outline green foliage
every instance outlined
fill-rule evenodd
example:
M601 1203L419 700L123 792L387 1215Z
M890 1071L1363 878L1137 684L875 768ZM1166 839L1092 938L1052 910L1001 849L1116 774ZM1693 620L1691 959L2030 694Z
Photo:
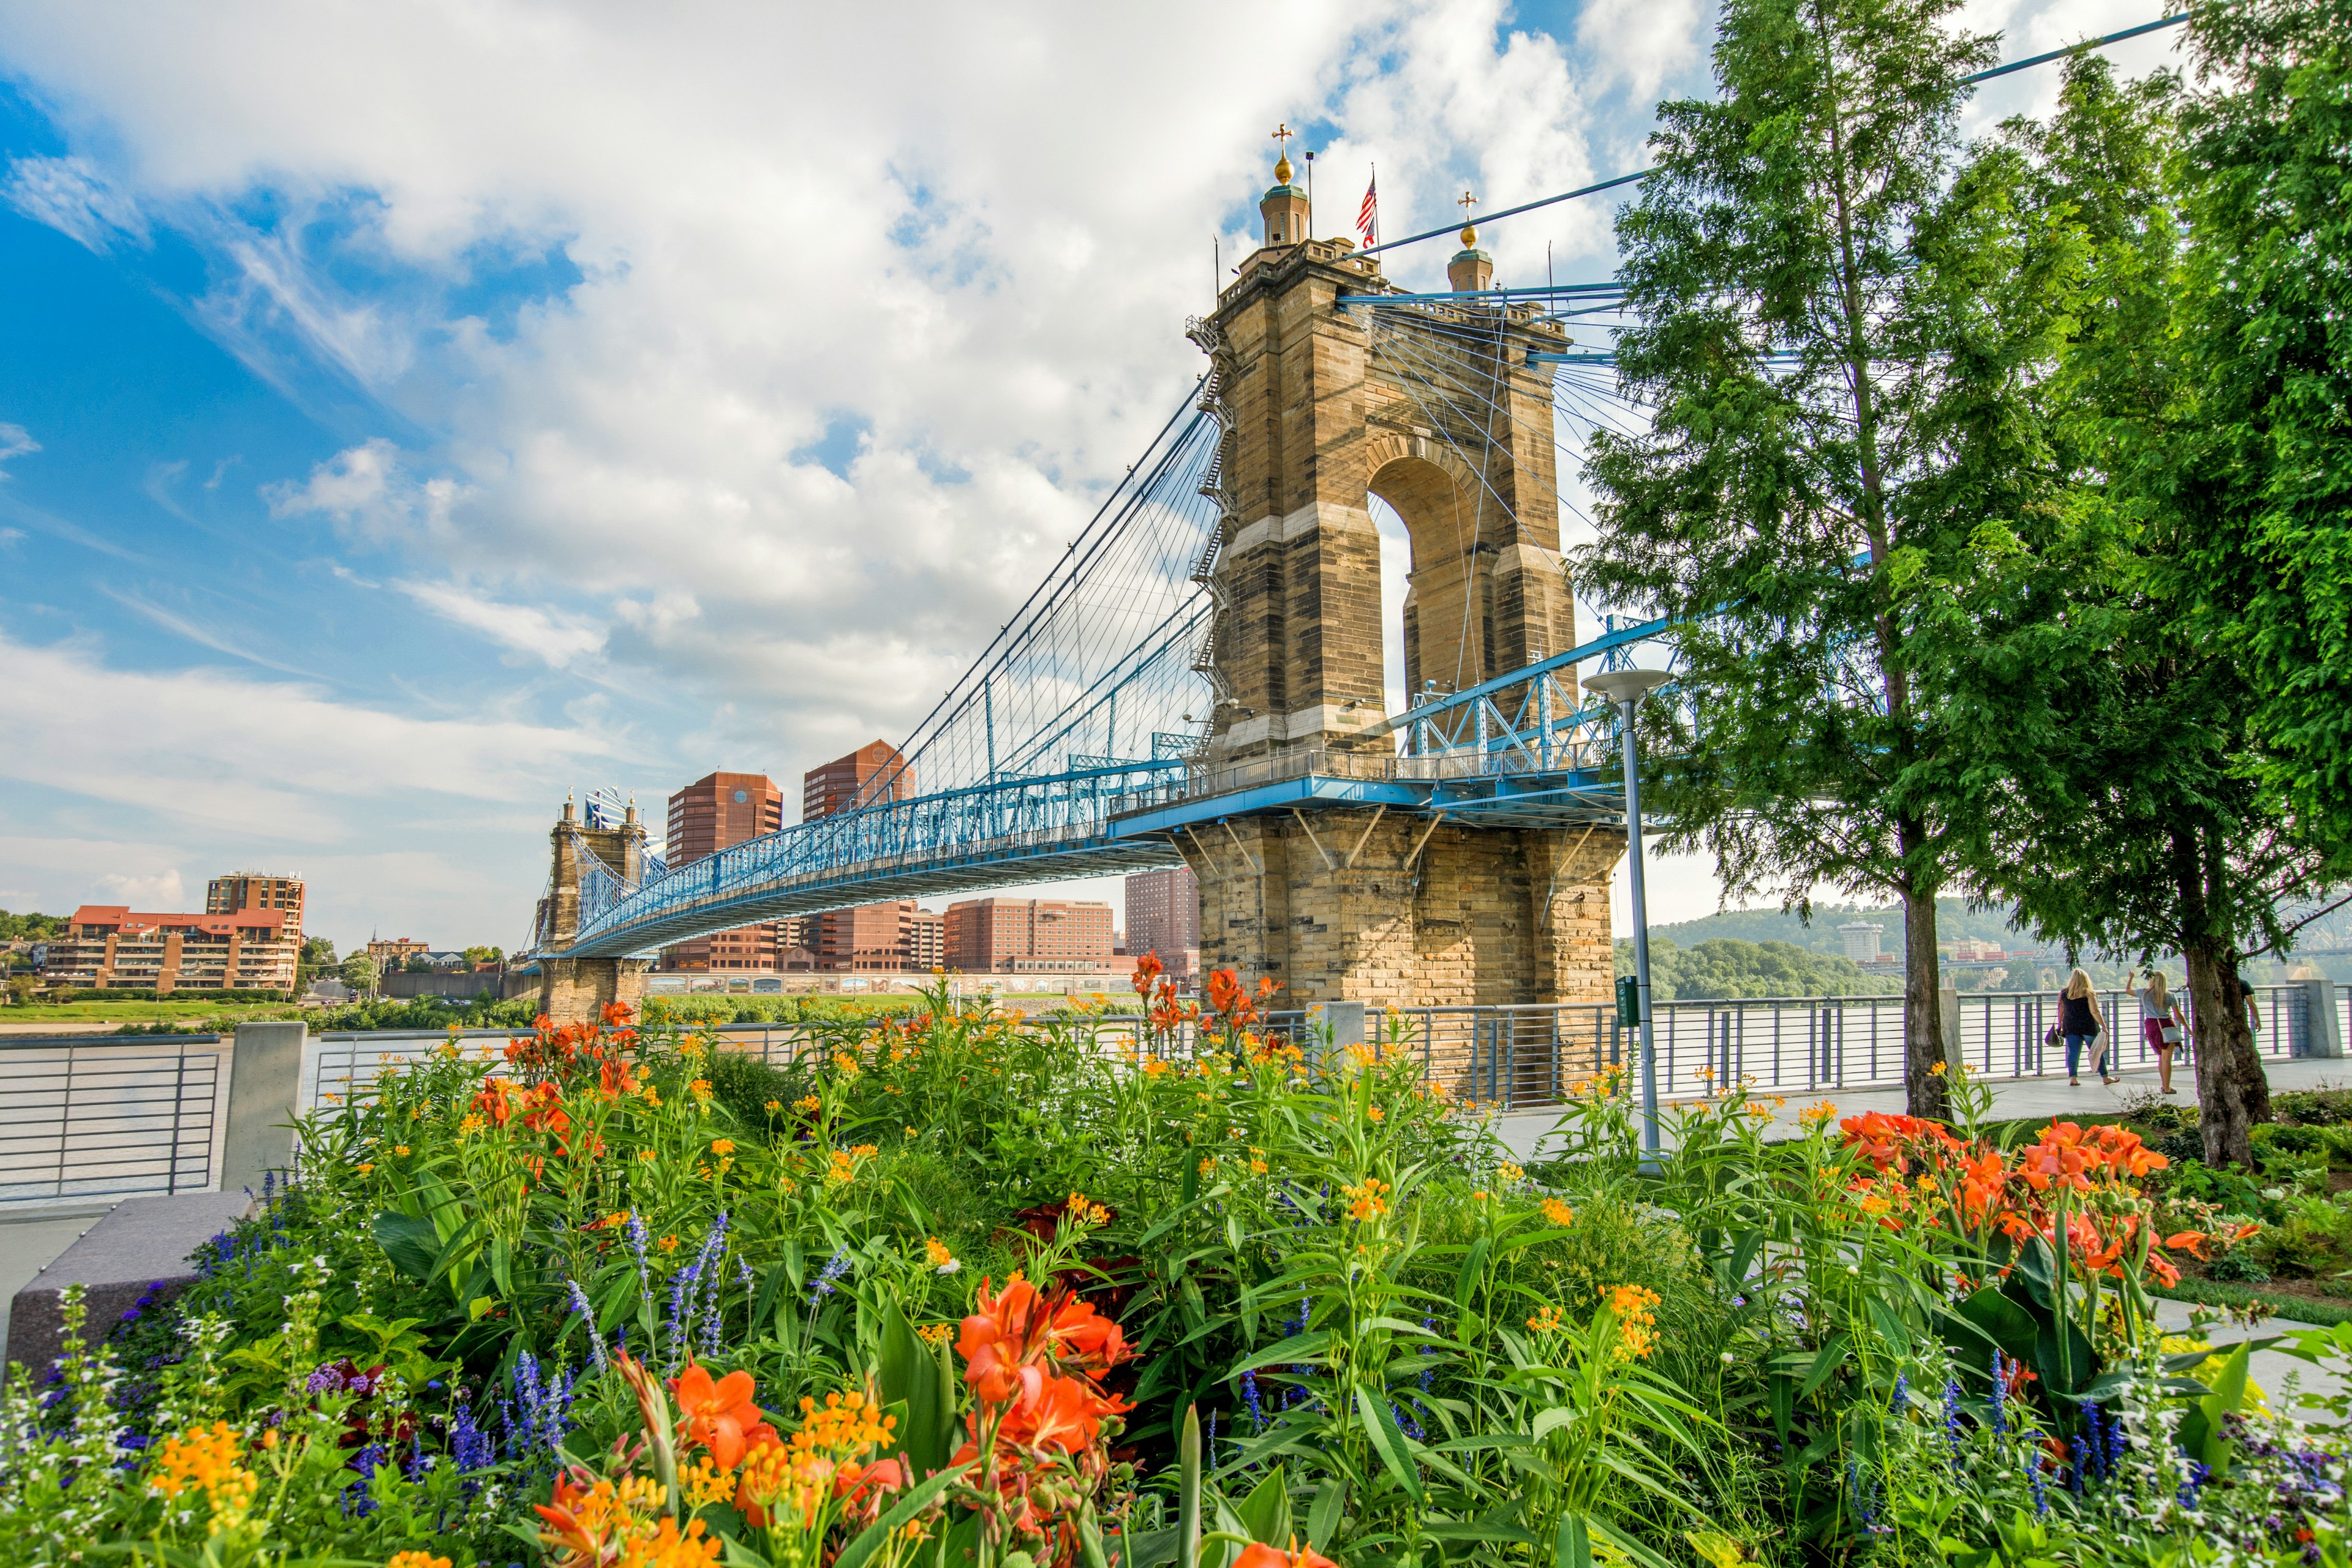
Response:
M2352 310L2352 279L2329 260L2352 249L2352 8L2340 0L2206 0L2192 8L2189 37L2205 89L2190 104L2180 160L2187 223L2180 310L2188 440L2167 465L2195 507L2200 526L2183 535L2178 593L2196 634L2242 661L2256 697L2251 719L2269 787L2341 852L2352 842L2352 344L2343 327Z
M21 941L46 942L62 937L70 917L31 912L14 913L0 909L0 942Z
M1731 997L1765 997L1886 994L1901 990L1896 977L1867 972L1848 959L1811 952L1782 941L1754 942L1725 938L1704 940L1686 950L1670 938L1652 937L1651 958L1654 994L1661 1001ZM1633 943L1627 939L1615 942L1616 973L1621 975L1633 973Z
M439 1030L450 1027L528 1029L539 1009L536 998L527 997L500 1001L428 996L407 999L386 998L320 1009L310 1015L312 1031Z

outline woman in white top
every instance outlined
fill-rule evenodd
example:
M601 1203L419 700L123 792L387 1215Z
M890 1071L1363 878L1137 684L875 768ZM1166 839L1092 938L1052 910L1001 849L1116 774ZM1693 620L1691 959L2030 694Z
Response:
M2160 1093L2168 1095L2176 1092L2172 1083L2173 1054L2186 1036L2187 1021L2177 996L2169 991L2165 973L2152 970L2147 975L2147 985L2144 992L2134 987L2135 972L2126 975L2126 991L2138 999L2144 1039L2156 1054L2158 1067Z

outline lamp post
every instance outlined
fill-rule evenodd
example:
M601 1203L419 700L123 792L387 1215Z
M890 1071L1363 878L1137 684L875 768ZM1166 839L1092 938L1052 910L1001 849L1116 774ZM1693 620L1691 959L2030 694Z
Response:
M1601 673L1583 679L1584 688L1614 703L1619 709L1629 846L1630 883L1641 1051L1644 1170L1654 1171L1660 1157L1659 1103L1652 1005L1652 985L1647 926L1635 710L1643 698L1671 678L1666 671L1625 669Z

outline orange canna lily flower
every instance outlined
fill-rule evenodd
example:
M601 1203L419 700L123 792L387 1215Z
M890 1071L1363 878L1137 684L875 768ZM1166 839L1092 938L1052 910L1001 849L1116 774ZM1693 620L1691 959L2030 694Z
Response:
M685 1373L668 1384L680 1410L680 1437L705 1446L721 1469L732 1470L740 1462L754 1436L764 1427L760 1408L751 1400L756 1386L750 1373L738 1370L714 1381L706 1367L690 1362ZM773 1429L766 1429L766 1439L773 1441Z
M1300 1547L1294 1537L1289 1551L1261 1543L1254 1543L1244 1549L1232 1568L1339 1568L1334 1561L1316 1552L1311 1546Z

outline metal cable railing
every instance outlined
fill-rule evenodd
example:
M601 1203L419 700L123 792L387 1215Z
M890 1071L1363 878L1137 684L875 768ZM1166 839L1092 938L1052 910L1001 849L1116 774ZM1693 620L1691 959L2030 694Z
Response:
M161 1037L75 1037L0 1039L0 1207L73 1198L208 1191L218 1182L226 1129L232 1042L216 1034ZM1893 996L1692 1000L1657 1004L1654 1015L1661 1090L1670 1099L1691 1099L1741 1080L1759 1093L1793 1095L1892 1089L1902 1081L1902 999ZM1541 1110L1559 1103L1604 1069L1638 1065L1638 1034L1617 1023L1613 1008L1586 1003L1370 1009L1366 1033L1417 1058L1423 1078L1461 1100L1502 1110ZM517 1030L343 1032L308 1037L293 1108L306 1113L366 1098L379 1076L451 1045L470 1060L497 1061ZM2063 1073L2063 1049L2044 1044L2058 1005L2051 994L1962 994L1956 1055L1985 1079L2027 1079ZM2328 1019L2313 1015L2314 987L2293 983L2255 988L2262 1055L2277 1061L2328 1050ZM722 1049L777 1064L831 1052L857 1022L731 1023L701 1029ZM2116 1067L2132 1070L2154 1064L2132 999L2119 993L2102 993L2102 1011L2116 1029ZM1149 1040L1140 1016L1094 1013L1082 1020L1106 1053L1122 1053ZM1292 1010L1269 1016L1264 1030L1320 1050L1315 1014ZM2352 1043L2352 994L2337 994L2332 1040ZM1153 1046L1187 1058L1202 1047L1198 1031L1188 1027ZM2186 1088L2194 1077L2185 1052L2176 1061ZM2097 1045L2081 1066L2093 1071Z

